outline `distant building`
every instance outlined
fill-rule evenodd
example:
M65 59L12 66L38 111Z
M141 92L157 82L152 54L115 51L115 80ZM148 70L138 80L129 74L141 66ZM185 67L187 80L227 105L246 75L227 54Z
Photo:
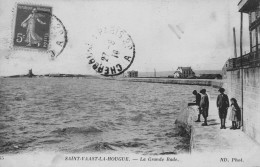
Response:
M131 78L135 78L138 77L138 71L131 70L133 71L128 71L127 73L127 77Z
M191 68L192 67L178 67L176 71L174 73L174 78L187 78L190 77L188 78L195 76L195 74Z

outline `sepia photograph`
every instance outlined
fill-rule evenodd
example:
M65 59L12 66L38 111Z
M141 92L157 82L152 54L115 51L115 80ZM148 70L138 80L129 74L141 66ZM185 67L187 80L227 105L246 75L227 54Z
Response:
M260 0L25 0L0 0L0 167L51 167L128 166L203 167L254 167L260 166L260 49Z

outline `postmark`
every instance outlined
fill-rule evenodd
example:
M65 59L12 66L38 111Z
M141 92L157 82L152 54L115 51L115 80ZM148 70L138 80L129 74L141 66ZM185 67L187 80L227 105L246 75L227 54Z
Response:
M21 4L17 4L16 9L16 15L14 31L13 38L13 47L16 49L32 50L43 51L49 53L52 58L54 58L61 54L65 47L67 42L67 33L66 29L61 20L52 13L52 7L47 6L35 5Z
M135 56L135 45L130 35L124 30L119 28L111 27L103 27L105 28L100 28L96 34L92 35L92 39L87 43L86 42L88 64L91 65L93 70L100 74L104 76L114 76L119 75L126 71L130 67L134 60Z
M60 19L56 16L53 14L50 15L51 19L50 37L49 43L48 50L52 58L56 58L62 53L66 46L68 41L67 31L64 25Z

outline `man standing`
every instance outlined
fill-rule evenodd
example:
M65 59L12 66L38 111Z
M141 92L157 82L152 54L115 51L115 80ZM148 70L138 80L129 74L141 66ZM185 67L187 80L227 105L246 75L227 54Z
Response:
M207 124L208 126L207 121L209 106L209 102L208 95L206 93L206 89L202 89L200 92L202 95L200 103L200 107L202 112L202 116L204 117L204 124L203 122L202 126L207 126Z
M227 113L227 112L229 105L229 99L227 95L225 94L224 93L225 89L224 88L220 88L219 91L220 93L217 98L217 105L219 112L219 117L221 121L221 125L220 129L226 129L225 124Z

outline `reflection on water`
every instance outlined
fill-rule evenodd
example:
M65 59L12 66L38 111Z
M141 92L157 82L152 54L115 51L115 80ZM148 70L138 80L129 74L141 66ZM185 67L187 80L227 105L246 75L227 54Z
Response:
M15 79L0 79L0 153L15 153L33 151L44 151L49 150L65 152L126 152L146 154L178 153L184 151L188 144L184 142L184 137L176 132L174 122L184 102L193 100L192 91L202 89L202 86L179 85L148 83L125 82L109 80L93 79L61 78L19 78ZM210 92L211 96L217 93L216 89L208 87L206 89Z

